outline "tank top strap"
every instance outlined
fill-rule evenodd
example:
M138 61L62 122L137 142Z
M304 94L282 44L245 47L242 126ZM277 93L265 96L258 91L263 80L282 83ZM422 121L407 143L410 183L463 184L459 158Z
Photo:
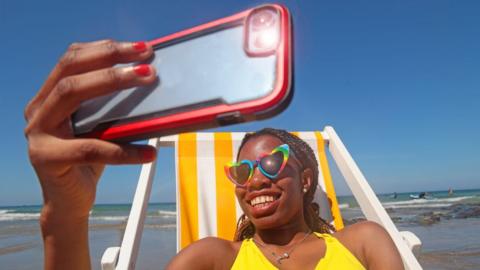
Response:
M314 232L315 235L319 238L321 238L325 240L326 242L331 243L338 241L337 239L330 234L326 233L324 233Z
M315 232L314 234L319 238L324 239L326 247L325 255L318 263L315 269L319 270L336 269L366 270L358 260L343 244L330 234L324 234ZM242 269L258 269L273 270L277 269L264 255L256 245L251 238L242 241L241 247L233 264L231 269L239 270Z

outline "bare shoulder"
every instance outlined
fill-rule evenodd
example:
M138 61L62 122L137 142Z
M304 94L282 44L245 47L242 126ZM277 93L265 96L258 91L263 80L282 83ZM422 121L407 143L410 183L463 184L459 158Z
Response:
M374 234L374 231L384 229L377 224L373 222L366 221L357 223L347 226L341 230L334 233L333 236L339 240L363 265L367 265L367 259L365 255L365 245L368 245L368 235Z
M333 235L358 258L363 265L370 269L382 269L381 267L385 266L384 263L391 263L393 262L400 267L399 269L403 269L403 265L399 254L393 241L387 231L380 225L374 222L368 221L360 222L346 227L340 231L337 232ZM388 269L398 269L396 268L391 268L391 265Z
M380 237L389 237L389 236L385 229L380 225L374 222L370 221L366 221L362 222L359 222L346 227L338 232L334 233L334 236L340 240L346 240L348 243L351 240L356 240L357 242L363 240L371 240L371 236ZM368 244L367 242L362 244Z
M171 261L167 267L167 269L228 269L233 263L238 252L241 242L233 242L214 237L207 237L193 243L180 251Z

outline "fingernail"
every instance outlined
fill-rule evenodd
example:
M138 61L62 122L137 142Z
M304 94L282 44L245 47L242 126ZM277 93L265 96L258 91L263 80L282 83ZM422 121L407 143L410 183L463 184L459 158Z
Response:
M146 64L142 64L134 67L133 70L138 76L144 77L149 76L152 72L150 66Z
M151 149L144 149L146 150L142 151L143 159L149 161L154 160L156 156L156 151L155 151Z
M132 46L133 46L134 49L139 52L143 52L146 51L147 47L146 43L142 41L140 42L134 42Z

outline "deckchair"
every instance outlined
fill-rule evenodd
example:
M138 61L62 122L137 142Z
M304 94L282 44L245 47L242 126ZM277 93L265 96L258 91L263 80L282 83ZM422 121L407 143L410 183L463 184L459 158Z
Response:
M245 133L239 132L230 133L189 133L149 140L149 144L158 148L165 147L175 147L176 165L177 237L177 252L196 240L209 236L214 236L232 240L234 235L237 219L241 216L242 212L234 196L234 187L225 176L223 167L225 163L234 159L238 148ZM319 180L315 200L321 206L319 214L339 231L344 225L332 181L326 153L328 149L366 218L383 226L391 236L401 255L406 269L422 269L414 255L420 251L421 241L412 233L407 231L399 232L342 142L332 127L328 126L322 131L302 132L293 132L312 147L319 162ZM108 248L102 258L102 269L134 269L150 194L156 163L143 165L123 239L121 246Z

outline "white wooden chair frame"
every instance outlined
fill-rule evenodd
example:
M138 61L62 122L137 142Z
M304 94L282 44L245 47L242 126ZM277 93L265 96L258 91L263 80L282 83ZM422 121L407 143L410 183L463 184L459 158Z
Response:
M331 154L346 182L367 220L373 221L383 226L391 236L402 258L405 269L413 270L422 269L414 254L418 254L421 246L421 241L412 233L407 231L399 232L362 173L333 128L327 125L322 133L322 135L325 141ZM155 174L156 162L148 164L144 164L142 168L123 239L121 247L108 247L102 256L101 263L103 270L116 270L134 269L138 252L154 176ZM178 136L169 136L167 137L150 139L149 144L157 148L165 146L173 147Z

